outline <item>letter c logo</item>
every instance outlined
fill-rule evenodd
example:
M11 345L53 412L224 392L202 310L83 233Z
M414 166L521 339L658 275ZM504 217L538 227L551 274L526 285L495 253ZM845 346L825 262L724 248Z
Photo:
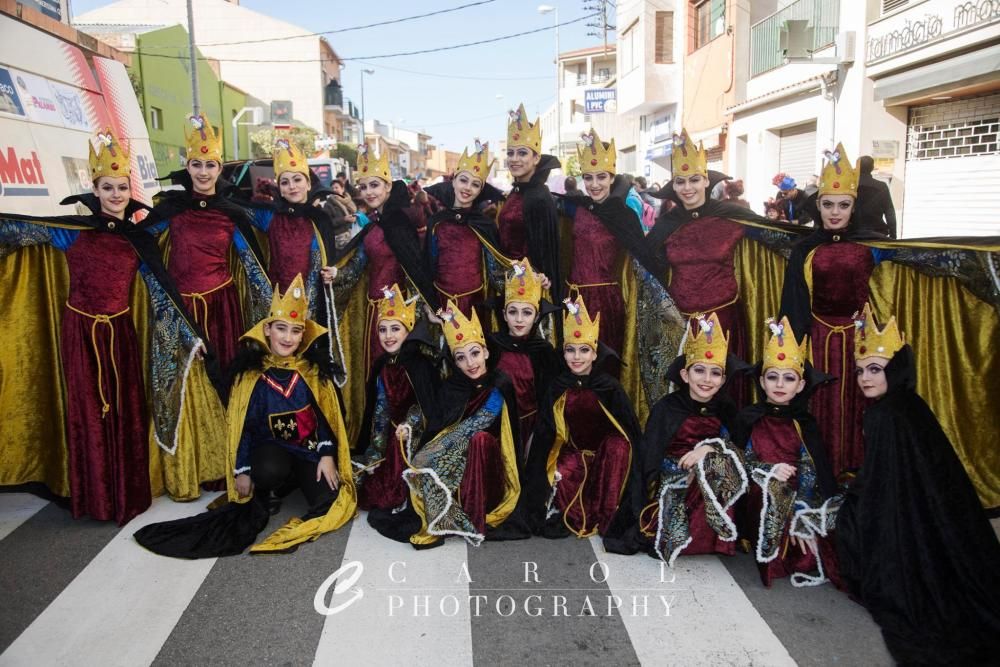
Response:
M364 593L360 588L351 588L360 578L364 570L362 562L352 561L343 565L335 571L319 586L314 597L314 608L318 614L329 616L339 613L363 597ZM350 597L336 606L326 606L326 599L329 588L335 583L333 594L334 599L347 593L351 593ZM345 578L340 580L341 575Z

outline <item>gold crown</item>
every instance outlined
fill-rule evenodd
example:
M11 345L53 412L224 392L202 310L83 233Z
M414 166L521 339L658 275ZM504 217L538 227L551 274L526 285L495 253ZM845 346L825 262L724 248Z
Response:
M534 124L528 122L526 113L522 102L517 111L510 111L507 136L507 147L524 146L532 149L536 153L541 153L541 126L537 118Z
M489 175L495 160L491 161L489 156L488 143L481 143L478 138L475 141L475 148L472 156L468 155L467 149L464 150L455 170L456 176L459 172L466 171L485 182Z
M457 348L476 343L485 347L486 341L475 308L473 308L471 320L465 317L454 302L449 300L445 308L438 311L437 315L442 321L442 330L445 336L449 349L453 351Z
M297 274L284 294L280 294L279 285L274 286L269 316L264 323L268 323L279 320L295 324L304 324L307 318L308 308L308 299L301 274Z
M567 313L564 317L563 324L563 335L565 344L586 344L596 350L598 346L600 319L600 313L592 320L589 315L583 297L578 294L575 301L568 298L564 300Z
M728 349L728 338L723 330L717 314L713 312L709 316L699 315L697 319L697 327L693 333L689 332L683 347L686 368L697 362L712 364L725 368Z
M95 136L100 149L95 154L93 142L89 142L89 164L92 182L96 182L99 177L129 177L131 171L129 154L122 146L110 128L106 128L104 132L100 132Z
M765 347L762 367L762 371L772 368L793 370L803 375L808 354L807 336L802 343L798 343L787 317L782 317L781 321L777 322L772 318L768 318L767 322L771 335Z
M580 167L583 174L606 172L616 174L616 152L614 138L606 145L600 139L595 130L591 128L590 132L582 135L583 145L577 148Z
M708 165L707 154L701 142L696 147L685 129L683 129L680 135L674 134L671 159L673 176L690 176L696 174L708 177Z
M520 302L532 304L538 310L543 290L539 276L533 269L528 258L519 261L513 261L511 271L507 273L505 284L505 306L512 302Z
M198 159L206 161L213 160L222 163L222 144L213 127L206 117L202 114L189 116L191 128L190 132L185 126L185 135L188 160Z
M856 360L874 356L890 360L905 344L904 334L899 329L895 316L891 316L883 328L879 330L869 303L866 303L859 320L855 314L855 322L854 355Z
M852 166L842 145L839 142L834 152L824 151L826 161L822 170L819 185L818 195L849 195L853 197L857 197L859 175L859 169Z
M386 319L399 321L408 331L412 331L416 317L416 300L408 304L404 294L395 282L391 287L382 287L383 298L378 300L378 313L376 322Z
M357 152L356 178L360 178L377 177L389 183L393 181L388 161L388 153L384 152L376 159L373 154L371 146L366 143L359 146Z
M275 177L280 178L281 174L288 172L300 173L309 178L309 168L306 156L287 138L281 138L276 140L273 156L273 162Z

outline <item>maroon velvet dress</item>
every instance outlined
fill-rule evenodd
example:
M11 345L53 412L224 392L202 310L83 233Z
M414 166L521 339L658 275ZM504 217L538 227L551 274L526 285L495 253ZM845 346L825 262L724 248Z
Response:
M383 352L377 334L377 309L374 303L383 298L382 288L398 284L402 289L407 284L405 271L387 242L382 228L373 221L371 229L367 233L362 242L367 263L368 279L368 293L367 324L368 336L367 355L365 361L365 377L367 377L373 361Z
M466 317L471 317L472 308L480 306L485 299L487 286L484 281L483 247L474 231L467 225L446 220L437 223L434 227L438 254L437 263L437 271L434 277L435 287L441 296L442 304L452 299ZM482 311L478 313L481 318L485 315Z
M500 421L498 417L487 431L477 431L470 440L467 452L467 461L463 478L458 490L458 498L463 510L480 534L486 534L486 515L504 499L504 471L500 440ZM468 418L481 408L493 391L494 387L490 384L468 402L462 419Z
M520 460L525 461L527 457L530 440L538 414L538 394L534 369L530 355L526 352L503 349L500 354L497 368L509 377L513 384L518 409L519 425L518 433L520 442L516 443L519 448Z
M845 242L819 245L812 254L812 324L810 333L813 363L817 370L833 375L838 381L818 387L811 401L811 410L823 435L834 477L840 479L844 473L857 470L862 465L864 454L862 427L862 414L867 402L855 380L853 355L855 329L852 316L862 309L869 296L869 281L875 265L870 248L856 243Z
M685 499L685 505L689 522L690 544L681 551L681 555L714 554L735 555L736 541L727 542L721 539L709 525L705 517L705 502L699 486L693 482L689 487ZM678 459L688 453L700 442L706 439L719 437L722 430L722 424L718 417L703 415L692 415L687 417L677 430L667 448L665 456ZM731 508L726 512L732 521L735 516L735 508Z
M184 304L196 323L200 323L205 331L208 343L215 351L224 370L237 353L239 338L245 330L240 305L239 294L230 271L228 261L235 225L229 217L220 211L189 209L173 217L170 225L171 251L168 270L182 295Z
M500 241L505 255L513 259L520 260L528 256L527 233L526 223L524 219L524 195L516 190L510 193L500 211L497 222ZM535 270L541 270L540 266Z
M624 344L625 306L619 281L623 257L619 246L614 236L599 219L583 206L578 206L574 217L573 228L573 259L568 285L570 295L576 290L584 299L589 315L593 318L601 314L599 340L620 355ZM604 370L617 378L620 370L620 364L616 362L605 364Z
M738 243L743 239L744 230L740 223L713 216L690 221L680 226L666 241L666 256L671 269L669 292L682 314L689 318L702 314L716 313L723 328L729 337L729 352L742 359L747 359L749 349L745 309L739 298L739 287L736 276L734 258ZM749 393L745 382L732 382L732 391L738 405L742 405ZM692 332L697 325L692 322Z
M270 222L267 233L270 250L269 270L268 274L271 281L282 292L287 289L297 274L301 274L307 280L311 269L311 251L316 236L312 220L303 216L292 216L281 213L275 213Z
M407 413L417 400L415 393L404 366L397 363L385 363L379 374L385 390L391 424L389 439L385 453L385 458L362 485L359 497L359 508L367 510L374 508L389 509L399 507L408 498L408 487L401 475L407 466L404 457L403 444L395 437L395 427L405 421Z
M595 392L588 388L569 388L566 393L564 418L569 431L569 441L562 446L556 465L560 478L556 485L554 504L564 515L564 521L575 534L584 537L597 533L604 535L617 511L628 476L631 463L631 447L629 442L608 419Z
M754 423L751 433L753 452L761 462L773 464L783 463L799 468L800 454L803 446L801 437L796 429L794 420L780 417L764 416ZM767 564L757 562L763 584L769 588L774 579L787 577L796 572L810 573L816 569L816 560L812 553L803 554L800 548L790 544L787 524L780 542L779 555ZM763 499L761 486L752 482L748 486L747 502L749 526L748 537L756 548ZM800 476L796 473L787 482L798 491Z
M67 433L72 513L74 517L90 516L99 520L114 520L121 526L148 508L151 502L147 411L142 366L136 333L129 307L129 296L140 262L132 245L123 236L83 230L66 252L70 281L69 296L62 321L61 352L67 395Z

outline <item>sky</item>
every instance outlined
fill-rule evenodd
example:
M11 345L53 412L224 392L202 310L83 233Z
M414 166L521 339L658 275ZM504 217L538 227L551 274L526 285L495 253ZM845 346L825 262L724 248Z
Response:
M431 143L460 152L478 136L485 141L499 139L505 136L507 111L522 101L531 119L555 102L555 30L550 30L499 42L435 53L347 62L341 80L346 96L361 106L360 75L362 67L376 70L373 75L365 75L365 111L368 118L431 134ZM325 35L339 56L344 59L448 46L553 26L553 13L542 15L536 10L541 0L493 0L488 3L436 16L391 25ZM457 7L478 0L450 0L354 2L339 0L241 0L241 6L299 26L312 32L335 30ZM565 51L599 45L599 39L588 34L587 20L559 28L559 50ZM546 0L546 4L557 7L561 24L587 15L585 0ZM104 0L72 0L74 16L113 3Z

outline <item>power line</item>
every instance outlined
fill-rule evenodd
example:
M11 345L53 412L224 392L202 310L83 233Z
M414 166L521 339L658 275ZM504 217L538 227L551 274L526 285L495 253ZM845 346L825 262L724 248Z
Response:
M224 62L269 63L300 63L360 61L409 56L448 51L474 46L498 42L538 33L573 24L592 18L595 14L590 14L558 24L498 37L453 45L413 51L384 54L335 58L292 59L285 60L265 59L215 58L200 57L204 60L212 60ZM147 53L140 54L146 57L188 60L190 59L186 57Z
M487 77L464 76L435 72L427 72L412 70L381 64L376 65L382 69L400 72L414 75L441 78L480 81L516 81L539 80L552 80L552 75L542 76L522 76L500 77L493 76ZM362 61L357 62L363 66L368 65L375 66L374 64Z
M497 0L479 0L458 6L415 15L351 27L304 34L233 42L211 43L199 44L198 47L226 46L269 42L336 34L396 24L435 16L462 10L468 8L492 3ZM149 48L170 48L167 44Z

